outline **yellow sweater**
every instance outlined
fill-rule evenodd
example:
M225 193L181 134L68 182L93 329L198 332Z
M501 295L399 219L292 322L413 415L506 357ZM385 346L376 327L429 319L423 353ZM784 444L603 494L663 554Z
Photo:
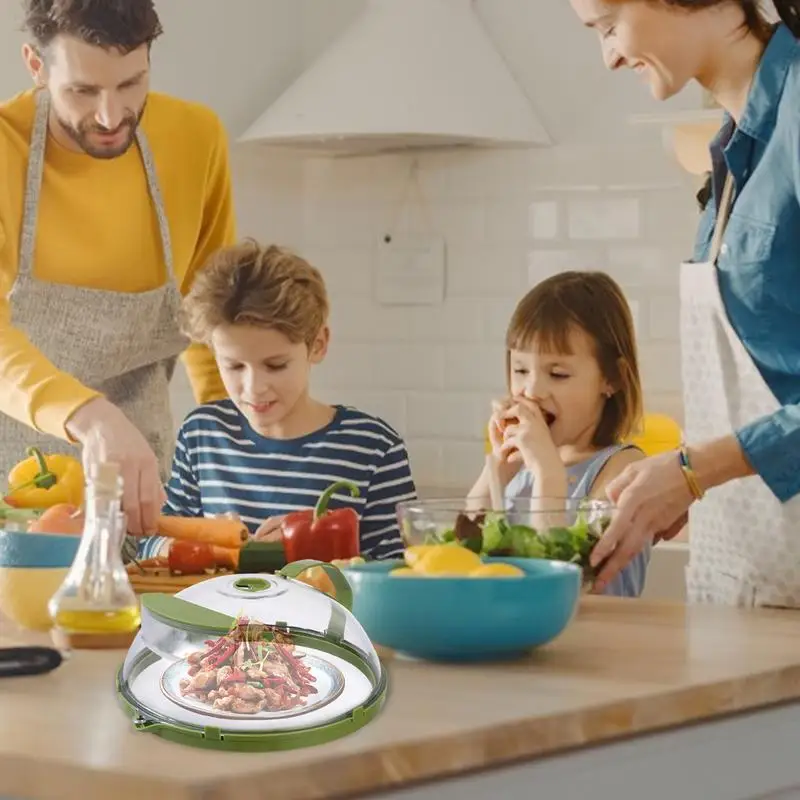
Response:
M139 292L159 287L165 283L166 270L139 149L134 147L117 159L101 160L63 148L52 137L48 139L37 230L34 276L43 281L124 292ZM235 226L226 134L216 115L203 106L151 92L142 123L153 154L170 228L176 277L185 294L196 271L214 250L234 242ZM34 114L34 95L29 90L0 105L0 172L3 176L0 191L0 411L53 437L68 438L64 425L75 409L99 394L56 368L10 321L8 294L17 273L26 171ZM182 356L197 402L205 402L226 396L213 357L206 347L192 344Z

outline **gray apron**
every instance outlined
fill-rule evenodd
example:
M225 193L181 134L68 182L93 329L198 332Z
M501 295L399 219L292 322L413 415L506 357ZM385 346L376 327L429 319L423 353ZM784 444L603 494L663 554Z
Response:
M38 211L48 133L49 95L43 90L36 95L36 114L31 138L17 278L9 295L12 322L59 370L64 371L117 405L146 438L159 460L162 480L168 479L175 438L168 387L179 355L189 345L179 328L178 315L180 292L175 280L169 229L151 152L141 128L136 136L158 225L167 273L165 286L139 293L99 290L37 280L33 275ZM64 453L80 457L78 448L64 440L44 435L0 412L0 470L5 476L13 465L24 457L26 446L37 445L46 453ZM93 241L86 241L83 246L91 249Z
M779 502L759 476L732 480L709 491L703 500L693 504L689 513L689 564L686 571L688 601L748 607L765 606L800 609L800 494L785 503ZM716 264L720 255L725 253L724 236L733 200L733 181L729 174L724 186L708 262L684 264L681 269L681 302L683 382L685 402L685 431L688 442L706 441L724 436L761 417L776 412L781 406L730 324L719 290Z

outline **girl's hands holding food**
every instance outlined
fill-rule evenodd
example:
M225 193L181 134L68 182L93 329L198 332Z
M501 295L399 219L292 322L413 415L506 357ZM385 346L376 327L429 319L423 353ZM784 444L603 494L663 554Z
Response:
M537 403L525 397L517 397L504 413L505 427L504 442L501 448L502 457L511 462L523 462L529 471L537 475L555 470L563 472L563 464L553 440L543 412Z
M503 454L504 436L505 428L507 427L506 412L513 404L513 400L509 398L501 400L496 400L492 402L492 414L490 418L488 429L490 442L493 454L501 463L507 460L507 456Z
M492 408L493 412L489 422L488 428L490 444L500 473L499 477L503 486L507 485L519 470L522 463L517 459L513 461L509 459L509 453L503 451L504 439L504 431L507 424L505 417L506 410L513 404L513 400L508 399L492 401Z
M599 573L594 587L599 592L639 553L648 545L663 538L671 538L678 533L686 522L687 512L694 499L681 470L677 454L669 452L631 463L617 478L608 484L606 491L608 497L616 507L611 523L592 551L591 564L596 566L608 558Z
M254 541L278 542L282 541L281 525L285 516L274 516L266 519L259 527L253 537Z

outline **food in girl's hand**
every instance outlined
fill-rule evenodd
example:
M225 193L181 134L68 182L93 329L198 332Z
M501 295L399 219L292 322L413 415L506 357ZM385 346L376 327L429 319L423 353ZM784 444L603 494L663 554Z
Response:
M399 577L472 577L476 578L493 577L520 577L524 575L523 571L514 565L498 563L494 564L484 564L479 555L455 543L447 544L425 545L408 548L405 552L406 566L391 571L389 575Z
M80 461L67 455L57 454L44 455L38 448L32 447L27 449L28 457L13 467L8 477L8 487L5 499L6 503L16 508L37 509L44 509L61 504L82 505L84 496L84 472Z
M247 617L240 617L229 633L219 639L206 641L206 648L188 655L188 676L180 681L180 690L183 696L190 697L207 704L212 708L247 715L265 711L270 712L285 711L305 705L307 696L317 693L316 679L303 662L304 655L297 653L289 637L259 623L251 623Z
M508 418L501 418L498 422L498 427L504 438L509 427L519 424L520 420L516 417L512 417Z
M80 507L67 503L61 503L48 508L39 516L30 521L27 532L34 533L76 535L82 534L84 527L84 516Z

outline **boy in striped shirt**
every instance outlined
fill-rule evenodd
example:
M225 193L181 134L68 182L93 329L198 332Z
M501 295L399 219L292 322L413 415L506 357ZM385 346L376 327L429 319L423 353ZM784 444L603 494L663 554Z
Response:
M416 498L405 442L391 426L379 418L350 407L326 405L309 394L310 369L325 358L329 340L327 291L319 271L301 258L281 248L248 242L219 251L197 276L183 304L184 329L193 340L210 345L230 399L201 405L187 416L178 434L171 478L166 488L165 514L197 517L236 514L257 539L277 539L281 517L289 512L314 506L321 493L332 483L345 479L360 487L359 497L335 493L328 508L351 506L360 514L361 555L376 559L397 557L403 550L396 514L396 503ZM162 552L167 540L150 536L139 543L138 558L150 558Z

